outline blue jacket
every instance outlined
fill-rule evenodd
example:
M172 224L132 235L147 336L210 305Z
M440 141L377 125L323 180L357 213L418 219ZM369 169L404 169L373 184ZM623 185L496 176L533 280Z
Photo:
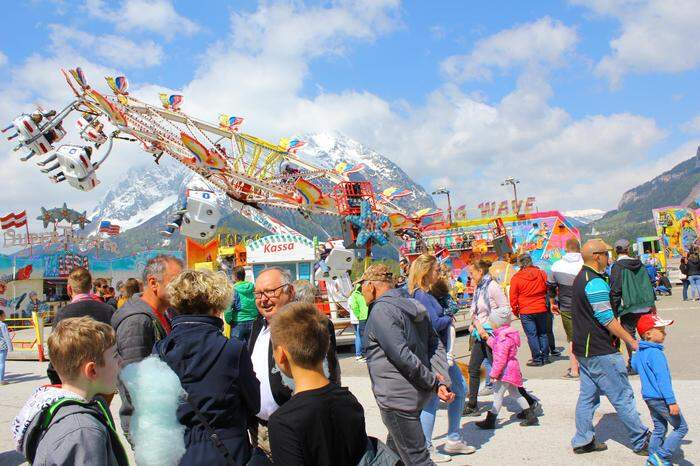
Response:
M452 321L451 316L445 314L444 309L433 295L420 289L416 289L413 295L413 298L420 302L427 309L433 328L437 333L443 345L446 345L448 333L448 329Z
M181 465L225 464L224 458L212 442L203 425L197 418L191 404L195 405L218 435L237 464L245 465L251 456L251 447L247 434L248 420L254 417L260 409L260 390L246 346L235 339L227 339L222 333L223 321L217 317L205 315L182 315L172 318L172 333L155 344L154 351L178 376L184 389L188 394L188 402L180 404L177 413L178 421L186 427L185 436L186 452L181 461Z
M641 380L642 390L642 395L644 399L663 399L668 404L675 404L676 401L672 386L672 382L670 372L666 358L663 352L663 345L656 343L645 341L640 341L638 351L634 353L632 360L632 366L639 374Z

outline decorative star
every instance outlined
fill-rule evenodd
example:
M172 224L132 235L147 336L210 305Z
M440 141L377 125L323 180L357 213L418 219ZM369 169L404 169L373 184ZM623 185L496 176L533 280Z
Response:
M362 200L360 207L361 210L359 215L350 215L346 216L346 220L360 229L355 242L357 246L362 246L366 245L368 241L372 243L376 243L380 245L385 245L388 241L386 230L390 224L388 217L384 214L379 214L372 211L371 206L368 200Z

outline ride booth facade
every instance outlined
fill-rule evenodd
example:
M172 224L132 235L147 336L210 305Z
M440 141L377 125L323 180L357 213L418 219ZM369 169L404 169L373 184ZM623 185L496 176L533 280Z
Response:
M314 284L314 266L319 259L318 250L313 241L303 236L287 234L276 234L263 237L248 244L246 248L247 263L252 267L253 277L256 278L266 267L275 266L289 271L293 280L307 280Z
M546 211L499 217L485 217L477 219L457 220L449 227L443 222L427 227L422 235L429 252L436 252L451 270L453 279L461 278L466 285L469 280L468 265L474 261L483 258L490 260L494 263L493 273L501 286L506 287L514 271L511 263L521 254L530 254L535 265L547 271L554 262L562 258L565 253L566 241L571 238L581 239L579 231L559 211ZM416 240L412 239L404 243L400 252L412 262L421 252Z

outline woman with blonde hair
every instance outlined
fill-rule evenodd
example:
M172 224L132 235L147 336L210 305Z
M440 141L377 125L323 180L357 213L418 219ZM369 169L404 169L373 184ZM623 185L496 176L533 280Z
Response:
M447 347L449 330L453 323L452 315L447 314L436 298L431 292L431 288L440 280L440 268L435 255L423 254L414 260L410 268L408 282L408 289L411 296L422 304L428 312L433 328L437 333L443 346ZM447 367L451 382L451 390L455 395L455 399L448 407L448 430L447 441L444 446L444 451L453 454L469 454L474 452L475 448L467 444L461 437L461 415L465 400L466 390L466 383L457 365L453 364ZM439 402L438 396L434 394L423 408L421 415L421 422L428 449L434 462L448 461L449 457L437 453L432 445L432 438L436 413Z
M247 435L248 419L256 415L260 408L260 396L259 383L253 370L250 356L244 344L236 339L228 339L222 334L223 324L221 314L231 304L232 286L223 272L185 270L165 287L176 316L172 320L172 332L154 346L154 352L177 374L184 389L187 393L187 401L180 406L177 413L178 420L185 428L186 452L179 464L247 464L251 456L252 449ZM214 433L219 440L211 439Z

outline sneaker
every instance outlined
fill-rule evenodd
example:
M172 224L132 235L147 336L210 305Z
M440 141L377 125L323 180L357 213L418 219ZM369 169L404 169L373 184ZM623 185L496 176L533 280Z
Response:
M588 444L578 447L574 448L573 450L575 454L582 454L594 452L598 452L607 450L607 444L603 443L596 442L595 436L592 441Z
M476 450L476 448L467 444L467 443L462 440L457 441L451 440L447 440L443 447L443 451L449 454L455 455L456 454L466 454L464 455L473 454Z
M1 381L0 380L0 385L7 385L9 382L5 380Z
M430 458L433 463L443 463L450 462L452 458L449 456L441 453L436 450L434 446L432 446L428 449L429 455L430 453Z
M558 350L550 350L550 352L551 356L556 357L560 357L562 353Z
M672 463L661 458L655 453L651 453L653 454L650 454L645 465L646 466L672 466Z
M471 407L467 404L465 404L462 414L462 416L469 416L476 417L480 415L480 411L478 407L478 406Z
M360 361L364 358L362 357L364 356L360 355L355 357L355 361Z
M544 365L545 364L541 361L530 360L525 364L530 367L540 367Z
M494 391L492 386L485 385L478 393L478 396L486 396L493 395Z
M645 438L643 446L641 448L633 450L635 454L636 454L640 456L647 456L649 455L648 448L651 438L652 433L651 431L647 431L646 435L645 433Z
M579 375L573 375L571 371L571 369L568 369L566 373L562 376L562 379L567 380L577 380L579 379Z

